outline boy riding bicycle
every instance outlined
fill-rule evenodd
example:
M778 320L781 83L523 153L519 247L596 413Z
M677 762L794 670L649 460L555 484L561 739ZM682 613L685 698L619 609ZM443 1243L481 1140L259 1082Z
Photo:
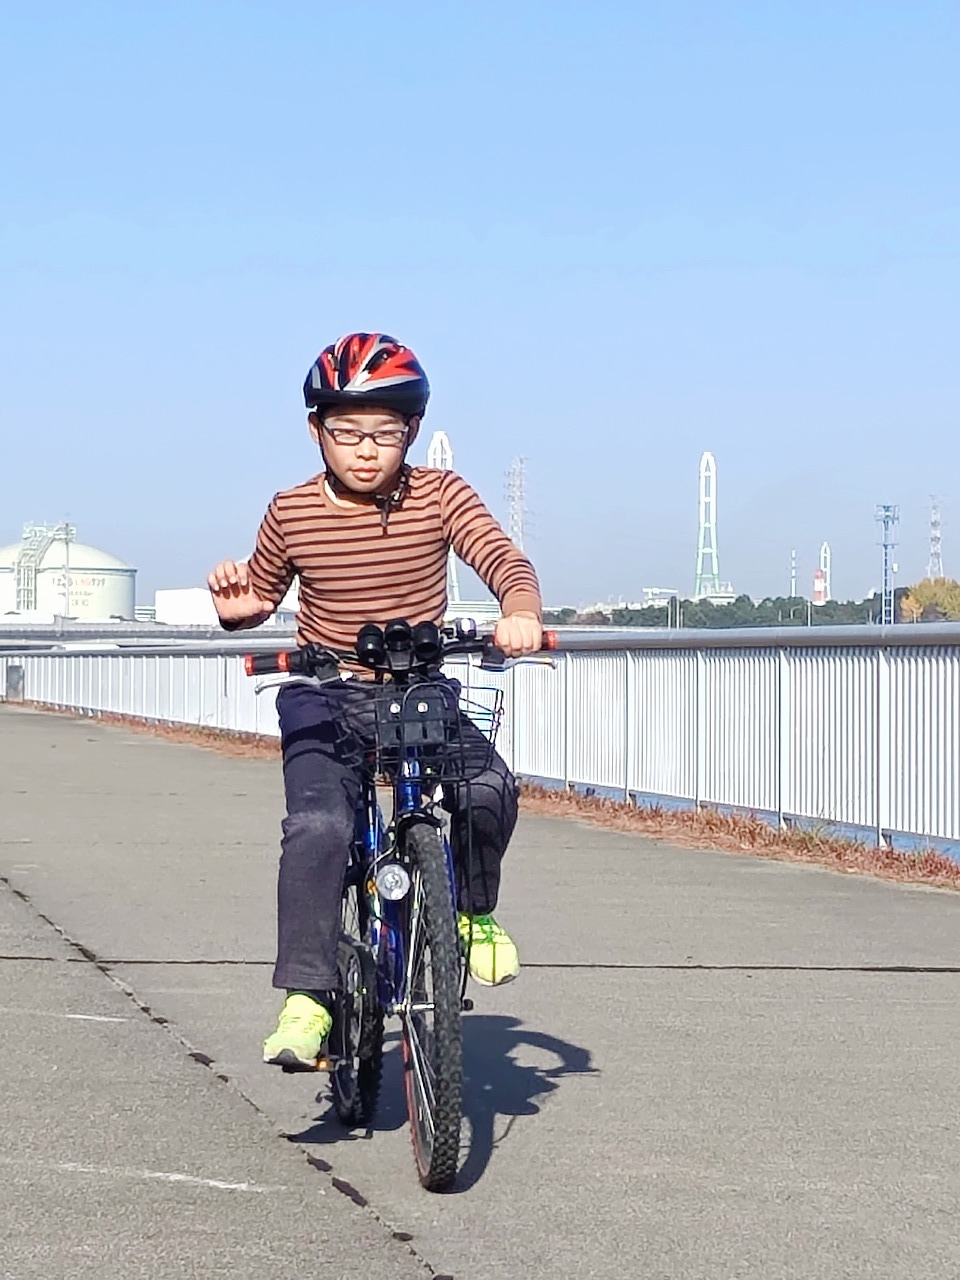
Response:
M474 569L499 600L503 616L496 626L495 643L509 657L533 653L541 647L541 600L535 569L499 526L472 488L455 473L408 465L404 459L417 434L430 392L427 377L412 351L384 334L352 334L327 347L310 369L304 387L311 434L320 448L325 470L303 484L275 495L261 524L250 562L221 561L207 580L224 629L253 628L267 619L299 576L298 643L350 648L364 622L442 620L446 607L447 560L450 548ZM288 993L276 1032L264 1043L264 1062L312 1070L332 1023L330 1009L337 984L336 952L341 888L353 827L361 765L341 748L345 739L361 733L373 688L358 670L333 688L282 687L278 699L286 803L278 886L278 956L272 984ZM500 864L517 819L517 786L504 761L495 752L488 768L465 790L452 795L451 835L455 854L468 848L471 824L473 859L459 914L460 936L469 941L470 972L476 980L490 986L509 981L519 973L518 949L492 916L499 890Z

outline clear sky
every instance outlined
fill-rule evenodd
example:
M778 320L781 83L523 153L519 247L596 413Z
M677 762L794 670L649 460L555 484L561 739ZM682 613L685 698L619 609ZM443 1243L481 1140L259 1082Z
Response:
M447 430L461 471L505 519L504 472L515 455L527 458L532 551L550 604L636 596L643 584L693 589L699 453L718 457L721 573L750 594L786 593L792 546L806 588L823 538L833 545L835 595L861 595L879 581L875 503L901 504L901 583L924 573L929 494L942 496L945 569L960 575L960 74L960 6L951 2L716 0L550 3L439 0L384 7L313 3L42 3L5 6L0 42L0 544L18 540L23 521L73 519L80 537L137 565L141 600L156 588L200 583L217 558L247 552L269 496L319 469L304 423L300 384L318 349L348 329L386 329L418 351L435 389L423 431Z

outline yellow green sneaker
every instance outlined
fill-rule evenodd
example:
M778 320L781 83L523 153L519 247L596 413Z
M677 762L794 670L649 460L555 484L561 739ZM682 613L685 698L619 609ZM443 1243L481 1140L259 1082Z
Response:
M517 946L490 914L471 916L461 912L458 917L458 929L465 948L469 942L469 968L472 977L481 985L496 986L510 981L518 976L520 969Z
M314 1070L324 1041L329 1034L333 1024L333 1017L326 1007L306 994L296 993L288 996L280 1016L277 1031L264 1042L263 1059L265 1063L278 1065L293 1071Z

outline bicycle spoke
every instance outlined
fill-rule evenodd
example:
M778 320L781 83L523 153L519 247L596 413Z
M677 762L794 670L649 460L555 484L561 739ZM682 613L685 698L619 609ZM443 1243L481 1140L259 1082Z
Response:
M423 1052L422 1042L412 1021L408 1021L408 1031L411 1037L411 1060L417 1077L421 1095L428 1104L424 1114L433 1133L433 1111L436 1105L436 1097L433 1083L424 1072L423 1067L430 1069L430 1065Z

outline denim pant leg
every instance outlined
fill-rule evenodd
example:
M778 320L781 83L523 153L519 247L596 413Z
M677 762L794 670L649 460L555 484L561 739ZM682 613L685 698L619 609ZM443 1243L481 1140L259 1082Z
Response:
M302 685L290 685L278 694L287 814L284 822L278 881L278 952L272 985L281 989L332 990L339 986L336 961L342 887L347 855L354 832L355 812L360 783L358 766L343 763L345 733L339 713L339 687L318 691ZM347 752L348 759L356 759L356 752Z
M498 899L502 860L516 824L518 813L518 785L506 764L496 752L491 753L487 741L474 724L465 721L461 730L465 756L477 768L479 763L486 765L467 782L452 787L451 840L458 868L460 908L472 914L485 914L494 911Z

